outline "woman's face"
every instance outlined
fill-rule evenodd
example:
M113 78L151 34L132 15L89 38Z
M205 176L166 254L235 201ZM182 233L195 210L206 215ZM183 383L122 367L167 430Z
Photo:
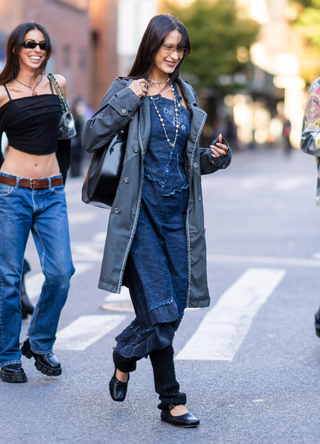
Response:
M183 52L181 52L181 48L178 46L181 39L181 34L176 30L175 30L168 33L165 38L164 42L160 48L157 52L155 56L154 63L154 67L162 73L170 74L173 73L177 65L183 57ZM178 53L176 49L180 50Z
M23 46L21 46L19 53L19 58L20 70L24 68L28 68L38 69L43 61L44 61L47 53L46 50L41 50L38 44L34 49L28 49ZM26 33L24 40L24 42L31 41L39 43L41 42L45 42L45 37L43 33L37 29L36 30L32 30Z

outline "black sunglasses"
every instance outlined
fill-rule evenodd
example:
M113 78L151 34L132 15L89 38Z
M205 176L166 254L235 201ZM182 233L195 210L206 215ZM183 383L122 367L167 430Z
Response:
M39 43L34 41L29 40L25 41L20 45L27 49L35 49L38 45L40 49L41 50L45 51L47 49L47 45L45 41L43 42L39 42Z

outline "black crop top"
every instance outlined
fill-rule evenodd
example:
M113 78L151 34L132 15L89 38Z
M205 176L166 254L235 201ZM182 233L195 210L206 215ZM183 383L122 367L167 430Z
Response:
M2 129L6 132L10 146L18 150L28 154L43 155L51 154L57 151L57 132L59 123L62 113L59 97L54 94L47 94L11 99L9 92L6 88L10 100L3 105L0 109L0 118Z

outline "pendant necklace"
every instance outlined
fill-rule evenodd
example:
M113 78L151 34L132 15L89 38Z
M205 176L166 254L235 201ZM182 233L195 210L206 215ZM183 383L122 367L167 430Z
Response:
M157 80L153 78L150 81L149 79L147 80L151 87L152 86L156 86L158 84L170 83L170 78L168 75L168 78L164 81L157 81Z
M19 83L28 88L32 90L32 96L37 96L38 94L39 93L35 91L35 90L40 83L42 79L42 75L41 73L41 77L39 81L35 86L34 88L31 87L23 83L16 78L15 80Z
M170 84L174 99L175 119L176 124L175 127L176 128L175 133L175 138L173 142L174 143L171 143L166 131L165 126L164 120L161 115L152 96L148 94L152 102L160 120L161 125L162 125L167 142L169 143L172 148L175 146L177 140L179 128L178 113L177 101L178 101L175 95L174 88L172 84ZM156 82L159 83L166 83L164 82Z

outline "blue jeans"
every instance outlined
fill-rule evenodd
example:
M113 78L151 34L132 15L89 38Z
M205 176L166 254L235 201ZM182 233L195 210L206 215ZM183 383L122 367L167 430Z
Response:
M32 189L0 184L0 334L0 366L21 363L21 354L19 343L21 329L20 286L25 250L30 230L36 246L45 280L41 293L33 314L27 336L29 337L32 351L38 354L46 354L52 352L61 311L66 301L70 284L70 279L75 271L72 261L66 201L63 185L46 189ZM16 177L1 172L1 176ZM16 178L18 184L19 178Z

